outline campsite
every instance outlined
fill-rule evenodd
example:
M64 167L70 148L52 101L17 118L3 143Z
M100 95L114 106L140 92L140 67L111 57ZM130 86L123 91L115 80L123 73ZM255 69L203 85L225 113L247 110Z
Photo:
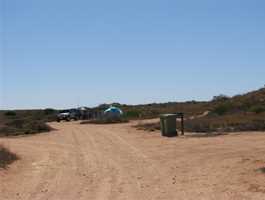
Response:
M265 200L265 30L265 0L245 0L137 0L130 1L118 0L66 0L2 0L0 6L0 200Z
M260 109L264 103L259 101L265 96L264 88L225 100L220 98L207 102L170 103L166 105L145 105L133 106L117 104L100 106L96 108L82 108L83 114L78 120L70 120L60 121L56 120L56 116L59 112L55 110L33 111L10 111L5 113L1 119L12 120L7 123L11 127L4 127L0 133L6 130L10 130L10 135L0 137L0 143L18 155L8 162L4 170L0 168L1 194L4 199L100 199L200 199L204 200L211 199L264 199L265 195L264 173L265 161L264 147L265 143L264 129L255 121L251 121L253 114L258 120L263 120L263 112L254 112L248 102L260 102ZM227 104L227 100L231 105L225 114L219 115L217 123L222 118L231 120L235 116L242 116L242 109L246 108L245 117L251 126L244 127L244 132L234 131L239 124L245 124L245 119L233 127L229 124L219 126L221 132L212 131L208 129L204 132L195 125L191 129L198 132L190 131L189 126L190 120L197 120L193 123L208 121L216 122L216 116L212 114L221 104ZM174 110L183 112L185 117L184 126L186 126L185 135L181 134L180 121L176 121L178 134L174 137L164 137L159 128L160 124L159 113L171 112ZM41 133L28 131L27 120L41 124L38 120L40 116L49 129ZM21 124L14 129L11 125L20 121L25 121L25 125ZM240 102L241 110L238 112L238 102ZM17 134L20 130L20 135L13 135L12 130ZM135 112L141 113L136 117ZM67 110L63 110L64 116ZM168 110L164 110L166 106Z

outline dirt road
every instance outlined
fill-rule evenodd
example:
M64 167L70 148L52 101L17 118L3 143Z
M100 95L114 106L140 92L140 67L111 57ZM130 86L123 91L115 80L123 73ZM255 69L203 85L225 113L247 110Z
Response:
M7 200L23 199L28 200L103 200L107 199L116 200L151 200L155 199L168 200L195 200L222 200L265 199L265 174L258 169L265 167L265 133L237 134L207 138L182 137L178 138L161 138L158 132L149 133L135 130L130 124L104 125L80 125L76 122L68 123L50 123L57 131L28 137L14 138L1 138L0 142L21 156L21 160L11 165L10 170L0 170L0 199Z

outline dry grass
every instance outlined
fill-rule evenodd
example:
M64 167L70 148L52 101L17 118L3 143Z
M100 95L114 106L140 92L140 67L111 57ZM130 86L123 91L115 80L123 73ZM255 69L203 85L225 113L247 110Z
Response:
M5 111L0 111L0 137L3 136L12 136L28 134L33 134L37 133L50 131L51 129L46 123L46 122L53 121L55 118L55 113L56 111L51 112L53 111L51 109L48 109L44 110L27 110Z
M187 131L194 132L228 132L249 131L264 131L265 129L265 113L256 114L252 113L233 113L235 114L230 114L222 116L211 115L201 118L194 119L185 121L185 128Z
M195 132L208 132L223 131L227 132L232 131L265 131L265 87L256 91L250 92L242 95L238 95L231 98L220 96L215 97L212 101L206 102L200 102L192 101L180 103L176 102L160 103L156 103L141 105L133 105L111 104L120 108L124 111L126 119L140 119L157 118L161 114L183 112L188 120L186 120L185 125L186 131ZM30 134L49 131L51 129L46 124L46 122L54 120L56 111L52 109L47 109L45 110L6 111L0 111L0 136L4 136ZM160 129L160 124L145 124L143 125L139 125L138 128L152 131ZM85 121L83 124L89 123L100 124L121 123L125 121L92 120L94 121ZM206 111L210 111L210 115L199 118L188 119L189 117L200 115ZM99 110L99 111L109 107L109 105L102 105L94 109Z
M185 131L190 132L204 133L225 132L251 131L265 131L265 113L256 114L250 113L241 113L235 114L220 116L216 115L209 115L204 117L185 120ZM147 123L145 124L139 124L135 126L137 129L149 131L160 130L160 123ZM180 128L180 123L178 122L176 127Z
M19 157L15 154L11 152L5 147L1 145L0 146L0 170L1 168L3 169L7 169L8 165L9 165L15 161L19 159Z
M162 103L157 103L141 105L119 105L118 103L117 107L119 107L123 110L125 114L128 119L144 119L157 118L160 114L169 113L183 112L187 116L191 116L198 115L209 109L212 106L206 102L202 102L190 101L191 102L186 102L180 103L176 102Z
M185 120L185 130L189 132L201 132L205 133L220 132L250 131L265 131L265 88L244 94L235 96L231 98L215 98L211 101L207 103L196 103L192 106L189 104L183 104L182 107L176 106L170 108L180 109L170 113L175 113L181 111L183 111L187 120ZM136 128L149 131L160 130L160 127L159 123L155 123L151 124L140 124L136 126ZM210 111L207 116L200 117L190 118L190 116L196 116L199 110L201 114L205 111ZM187 113L182 110L191 111ZM180 126L178 123L178 127Z

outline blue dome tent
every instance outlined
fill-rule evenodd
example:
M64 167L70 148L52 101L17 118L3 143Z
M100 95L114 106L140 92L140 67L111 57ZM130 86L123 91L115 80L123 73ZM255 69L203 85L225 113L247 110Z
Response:
M112 106L111 107L104 111L104 116L107 118L114 119L112 118L118 119L116 118L121 118L122 114L123 116L123 111L120 109L116 107Z

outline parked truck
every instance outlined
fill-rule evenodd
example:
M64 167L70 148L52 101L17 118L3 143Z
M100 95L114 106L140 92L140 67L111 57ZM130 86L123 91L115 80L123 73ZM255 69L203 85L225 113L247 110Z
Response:
M57 122L63 121L63 120L65 121L78 120L80 119L80 115L81 115L79 111L76 109L71 109L69 110L64 110L60 111L58 115L57 116Z

